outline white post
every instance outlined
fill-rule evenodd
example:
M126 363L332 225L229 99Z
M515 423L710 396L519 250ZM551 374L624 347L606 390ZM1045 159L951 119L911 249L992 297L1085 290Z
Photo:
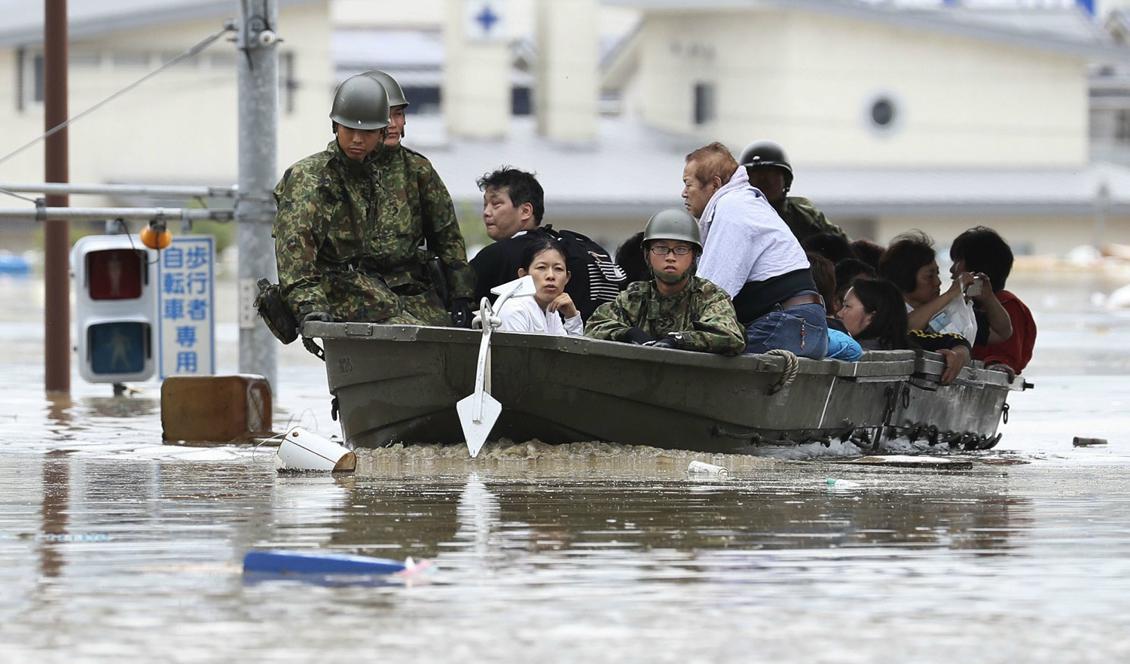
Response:
M597 139L598 68L597 3L593 0L537 0L537 33L538 51L536 96L534 100L539 133L547 138L564 143L591 143Z
M276 178L278 106L277 0L241 0L234 3L239 11L237 54L239 126L238 131L238 195L235 209L237 222L239 315L239 372L264 376L277 396L277 340L255 315L253 305L257 280L261 278L278 281L271 233L275 210L272 193Z
M504 138L508 132L511 103L511 58L508 44L507 3L500 0L447 0L447 20L445 24L445 60L442 105L447 131L455 137L495 140Z

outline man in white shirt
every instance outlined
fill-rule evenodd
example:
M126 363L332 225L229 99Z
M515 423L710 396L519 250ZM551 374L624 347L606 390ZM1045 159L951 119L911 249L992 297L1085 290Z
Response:
M731 295L740 322L746 329L747 353L764 353L772 349L783 349L811 359L823 359L827 348L827 328L826 311L816 288L804 250L761 191L750 185L748 170L739 167L724 145L713 143L686 155L683 197L688 211L698 219L704 239L704 248L697 274L715 284Z

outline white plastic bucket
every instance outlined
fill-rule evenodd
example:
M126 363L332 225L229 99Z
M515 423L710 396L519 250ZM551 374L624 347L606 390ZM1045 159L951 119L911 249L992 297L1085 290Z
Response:
M277 451L275 465L278 470L310 471L353 472L356 468L356 457L354 453L341 445L301 428L297 427L287 432Z

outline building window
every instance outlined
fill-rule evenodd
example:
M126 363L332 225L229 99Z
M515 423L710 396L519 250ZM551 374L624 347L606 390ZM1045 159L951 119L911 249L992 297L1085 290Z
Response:
M885 94L876 98L870 103L869 116L871 124L875 129L886 130L892 128L896 121L897 117L897 107L893 99Z
M511 89L511 114L514 116L528 116L532 114L532 96L530 87L526 86L513 86Z
M292 115L296 107L296 95L299 85L295 76L295 57L293 52L284 52L280 54L279 63L280 108L285 114Z
M1130 110L1123 109L1116 112L1115 118L1114 137L1116 142L1125 144L1130 143Z
M45 95L45 66L43 54L21 48L16 50L16 81L14 98L16 103L16 110L21 113L31 105L43 103Z
M714 85L710 83L696 83L694 87L694 124L700 126L711 122L715 120L716 113L715 104L715 94Z
M401 85L406 99L410 102L410 112L414 115L435 115L440 113L441 107L441 91L439 86L429 85Z

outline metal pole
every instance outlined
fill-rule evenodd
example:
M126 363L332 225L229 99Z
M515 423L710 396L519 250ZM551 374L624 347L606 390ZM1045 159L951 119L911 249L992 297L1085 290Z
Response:
M65 220L51 219L45 222L45 388L47 392L70 393L70 332L69 253L70 246L69 225ZM68 89L67 72L68 51L67 0L45 0L44 72L45 78L45 129L49 130L67 120L68 114L67 93ZM45 181L63 183L69 181L68 144L68 130L64 129L48 137L45 144ZM49 195L46 204L52 207L66 207L70 203L67 195Z
M62 220L66 221L85 220L93 221L115 219L138 219L146 221L158 219L187 221L204 220L231 221L234 214L232 210L220 209L178 208L122 208L47 207L43 208L0 208L0 221L31 221Z
M72 194L107 195L116 196L129 195L197 198L234 198L238 193L236 187L177 185L99 184L8 183L0 183L0 191L17 193Z
M237 223L239 298L239 372L262 375L266 378L277 396L277 342L267 328L256 318L253 306L257 280L263 277L276 282L277 276L271 232L275 211L272 193L277 171L277 111L278 105L277 0L240 0L239 5L238 72L239 128L238 192L235 210Z

